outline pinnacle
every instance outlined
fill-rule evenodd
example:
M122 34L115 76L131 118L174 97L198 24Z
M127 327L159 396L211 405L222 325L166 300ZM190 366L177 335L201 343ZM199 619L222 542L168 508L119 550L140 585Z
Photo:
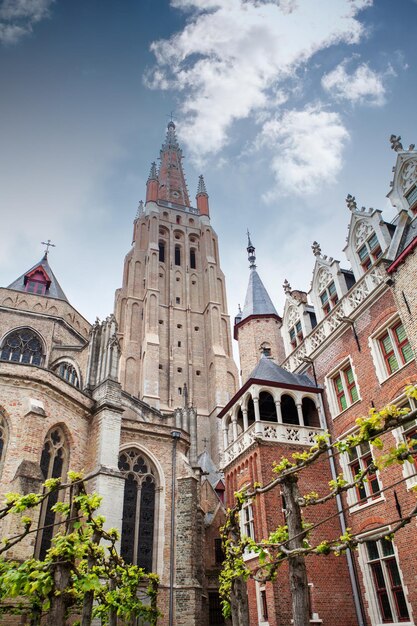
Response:
M158 180L158 176L155 162L152 162L150 172L148 177L148 181L153 180Z
M207 195L208 195L207 192L203 175L200 175L199 178L197 192L197 196L202 194Z

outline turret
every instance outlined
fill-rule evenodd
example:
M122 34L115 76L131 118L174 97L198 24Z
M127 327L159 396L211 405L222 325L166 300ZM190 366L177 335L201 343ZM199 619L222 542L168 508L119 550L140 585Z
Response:
M249 281L243 311L239 311L235 319L234 332L234 338L238 340L242 380L246 381L250 373L255 367L262 355L272 357L278 364L283 360L284 354L282 339L280 331L281 320L257 271L255 249L248 232L248 244L247 249L250 272Z
M156 203L158 196L158 176L155 162L152 162L150 172L147 180L146 197L146 202L152 201Z
M200 215L204 215L209 216L209 209L208 196L203 175L200 175L199 178L197 193L196 197L197 207L199 211Z

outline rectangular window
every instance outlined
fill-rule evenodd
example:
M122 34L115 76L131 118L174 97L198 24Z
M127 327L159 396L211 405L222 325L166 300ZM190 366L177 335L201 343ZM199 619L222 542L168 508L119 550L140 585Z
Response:
M362 267L366 270L367 270L371 267L372 263L371 259L370 258L368 249L366 245L363 245L358 251L358 253Z
M332 377L333 386L339 412L343 411L359 399L358 391L352 367L349 362L349 364L343 368Z
M379 619L384 623L394 623L408 621L410 618L407 603L402 585L400 572L394 550L393 543L385 539L377 541L372 540L365 542L365 556L372 587L372 591L376 601L379 613Z
M220 538L216 538L214 539L215 559L215 563L218 564L222 564L224 560L225 557L222 544L222 539Z
M384 362L386 376L395 372L401 367L413 359L413 353L402 323L397 321L390 327L385 330L383 334L379 336L378 341L379 346Z
M255 537L254 532L254 524L253 511L251 503L246 502L243 506L240 512L240 520L241 532L242 536L246 536L252 539L256 538Z
M364 442L348 452L350 473L349 480L353 480L360 472L368 469L373 460L370 444L368 442ZM376 498L380 497L380 486L377 474L373 470L371 473L367 474L366 481L362 484L356 486L356 501L359 503L364 503Z
M415 186L406 194L406 198L408 203L410 207L413 207L417 202L417 186Z
M338 302L338 297L336 287L333 280L324 291L320 294L320 298L323 311L327 315L331 310Z

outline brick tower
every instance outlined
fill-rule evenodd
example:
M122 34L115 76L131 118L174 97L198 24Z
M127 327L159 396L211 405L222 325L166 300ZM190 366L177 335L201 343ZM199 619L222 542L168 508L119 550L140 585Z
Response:
M236 392L238 380L236 368L232 358L231 337L226 301L224 275L220 268L217 237L210 223L208 196L203 177L199 178L195 207L191 206L182 164L183 155L177 139L175 124L170 120L165 140L160 151L160 170L152 163L146 189L146 204L140 203L138 214L134 222L133 245L125 260L122 288L116 294L116 316L119 326L119 337L122 349L120 381L126 391L165 413L169 413L186 401L197 409L199 452L203 451L202 439L209 440L212 458L217 459L219 443L217 413Z

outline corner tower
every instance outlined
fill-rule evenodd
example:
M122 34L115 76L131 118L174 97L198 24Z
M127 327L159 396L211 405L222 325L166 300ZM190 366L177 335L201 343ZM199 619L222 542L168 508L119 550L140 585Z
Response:
M255 248L252 243L248 231L248 244L247 248L250 271L249 281L243 310L235 317L234 330L234 338L238 340L242 380L244 384L262 355L270 357L278 364L282 362L285 356L280 330L282 322L256 269L256 263Z
M153 162L147 182L146 204L141 203L134 223L133 246L125 260L122 288L117 291L115 308L122 351L121 364L121 384L125 391L163 412L170 412L179 406L191 404L197 409L199 452L204 450L203 439L210 440L213 459L217 456L219 438L216 415L235 393L238 382L237 370L232 357L230 325L227 310L224 275L220 268L217 237L210 224L208 196L202 175L199 180L195 207L191 206L182 163L183 155L177 139L175 124L171 121L168 125L166 137L161 149L159 172Z

